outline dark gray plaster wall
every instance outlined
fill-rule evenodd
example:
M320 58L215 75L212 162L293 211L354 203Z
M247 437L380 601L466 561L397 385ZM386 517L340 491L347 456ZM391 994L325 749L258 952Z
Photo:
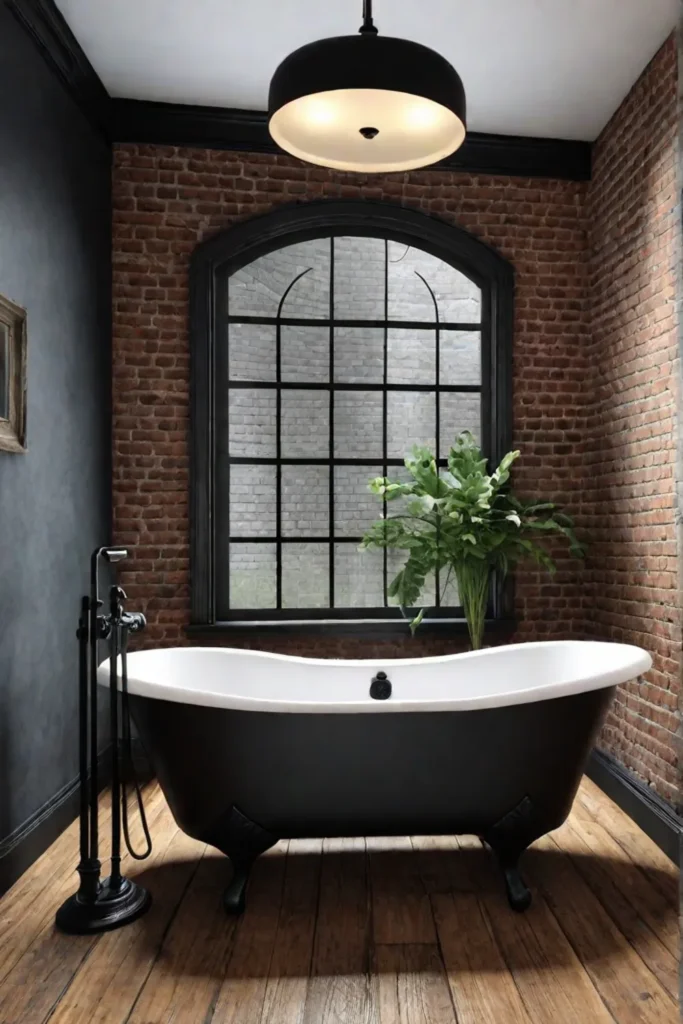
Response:
M75 635L81 593L86 591L90 551L110 538L111 494L111 378L110 153L26 33L4 5L0 4L0 291L28 310L28 454L14 455L0 452L0 844L77 775L77 655Z

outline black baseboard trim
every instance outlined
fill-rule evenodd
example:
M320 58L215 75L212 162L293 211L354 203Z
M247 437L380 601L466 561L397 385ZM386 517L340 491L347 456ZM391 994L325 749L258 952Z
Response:
M0 842L0 898L79 815L79 778L77 777L68 783L16 830ZM148 758L139 737L133 737L131 750L134 770L141 785L155 777ZM107 746L98 756L98 787L100 792L109 785L111 776L111 746ZM99 843L103 861L109 854L108 835L104 835ZM74 873L78 862L78 845L74 842ZM132 781L128 780L129 794L132 789Z
M277 154L282 153L269 134L267 113L260 111L115 98L111 104L111 137L113 142L131 142ZM461 149L440 163L424 170L450 170L471 173L585 181L591 178L592 143L572 140L525 137L469 132Z
M680 865L681 839L683 832L683 819L677 815L673 809L648 786L610 755L596 748L592 753L586 773L590 779L626 813L660 848L676 865Z
M1 897L79 815L79 780L77 776L63 787L25 822L0 842L0 895ZM109 784L110 772L110 747L98 756L98 778L100 791ZM74 846L74 873L79 856L77 842ZM74 874L75 884L78 880Z

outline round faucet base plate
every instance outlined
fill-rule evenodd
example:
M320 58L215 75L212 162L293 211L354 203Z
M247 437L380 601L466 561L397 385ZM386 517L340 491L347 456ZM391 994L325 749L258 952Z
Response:
M147 890L127 878L123 878L116 889L112 889L110 878L104 881L96 899L87 901L83 899L76 893L65 901L56 913L56 927L67 934L91 934L115 929L132 922L142 916L151 906L151 895Z

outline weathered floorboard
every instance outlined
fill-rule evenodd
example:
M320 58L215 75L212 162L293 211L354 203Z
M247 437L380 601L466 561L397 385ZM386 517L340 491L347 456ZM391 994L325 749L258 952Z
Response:
M458 1024L452 1002L438 946L423 943L415 945L380 945L375 947L373 961L371 966L375 985L378 1024Z
M485 1021L513 1024L529 1024L529 1018L514 980L507 967L486 920L484 910L477 896L470 894L445 895L434 894L432 900L439 939L459 1024L480 1024Z
M124 858L124 872L147 883L155 901L149 914L124 929L96 937L64 936L53 928L56 907L76 888L77 828L75 822L0 902L0 1023L5 1024L194 1024L493 1024L671 1024L677 1020L678 947L675 868L606 796L585 780L569 822L527 852L521 866L534 892L534 904L525 915L509 910L496 860L476 836L374 838L284 841L257 860L242 918L226 917L221 898L231 870L226 858L179 832L156 783L147 788L147 804L154 841L154 855L142 864ZM105 794L101 808L103 853L107 853L108 806Z
M582 962L596 989L616 1020L641 1024L674 1024L678 1014L671 998L617 926L566 855L559 853L551 837L544 837L527 853L528 875L536 881L561 928Z

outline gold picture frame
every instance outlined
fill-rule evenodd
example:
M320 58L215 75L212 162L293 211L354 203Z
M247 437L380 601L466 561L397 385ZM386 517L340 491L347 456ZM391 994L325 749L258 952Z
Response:
M0 452L22 453L26 451L26 352L27 347L26 324L26 310L0 294Z

